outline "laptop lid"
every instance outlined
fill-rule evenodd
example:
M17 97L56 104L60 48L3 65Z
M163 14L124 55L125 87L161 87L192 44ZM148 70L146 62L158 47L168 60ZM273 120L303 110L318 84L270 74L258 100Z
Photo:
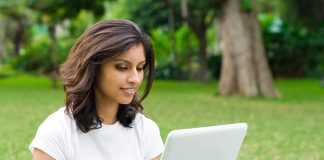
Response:
M248 125L245 123L238 123L236 124L232 124L216 126L197 128L177 130L171 131L168 135L166 142L165 147L161 160L234 160L236 159L245 135Z

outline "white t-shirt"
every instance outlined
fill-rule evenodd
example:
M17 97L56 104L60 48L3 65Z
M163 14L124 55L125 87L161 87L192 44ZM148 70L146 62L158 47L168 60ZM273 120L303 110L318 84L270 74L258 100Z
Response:
M52 114L42 123L38 129L35 137L29 147L30 150L33 154L34 148L38 148L52 157L58 160L150 160L161 154L164 148L163 142L161 138L159 129L156 123L140 113L137 114L133 124L133 128L127 128L123 126L118 122L112 125L108 125L102 124L102 128L91 130L87 133L83 133L77 127L74 119L66 114L64 112L65 108L60 108L59 110Z

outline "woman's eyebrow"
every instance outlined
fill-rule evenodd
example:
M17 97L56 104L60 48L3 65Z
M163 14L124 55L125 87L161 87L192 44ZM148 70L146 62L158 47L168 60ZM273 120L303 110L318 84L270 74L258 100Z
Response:
M132 62L127 60L118 58L118 59L113 60L116 61L121 61L125 62L129 64L132 64ZM145 60L140 62L138 63L140 64L146 62Z

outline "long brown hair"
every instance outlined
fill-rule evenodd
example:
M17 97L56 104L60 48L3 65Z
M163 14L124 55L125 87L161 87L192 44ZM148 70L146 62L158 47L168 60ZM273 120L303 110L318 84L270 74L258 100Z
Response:
M82 132L86 133L92 129L96 129L101 127L102 120L98 115L95 102L94 95L95 78L100 66L105 60L115 58L135 45L142 44L144 48L146 63L144 71L147 78L146 86L142 96L139 100L135 94L130 104L126 105L120 104L117 114L118 121L125 127L130 127L135 117L136 113L142 112L143 108L141 103L149 93L154 79L154 53L151 42L146 34L133 22L126 20L105 20L95 24L83 33L78 39L73 46L66 62L60 66L60 75L62 79L65 93L65 98L66 112L72 115L75 120L78 127Z

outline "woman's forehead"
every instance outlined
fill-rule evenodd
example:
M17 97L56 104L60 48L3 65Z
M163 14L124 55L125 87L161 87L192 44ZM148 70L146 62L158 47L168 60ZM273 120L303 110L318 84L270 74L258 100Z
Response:
M139 63L145 61L146 59L144 49L142 44L138 44L133 46L129 49L125 51L115 58L114 57L113 61L117 61L119 60L123 61L132 62L134 63L135 62Z

